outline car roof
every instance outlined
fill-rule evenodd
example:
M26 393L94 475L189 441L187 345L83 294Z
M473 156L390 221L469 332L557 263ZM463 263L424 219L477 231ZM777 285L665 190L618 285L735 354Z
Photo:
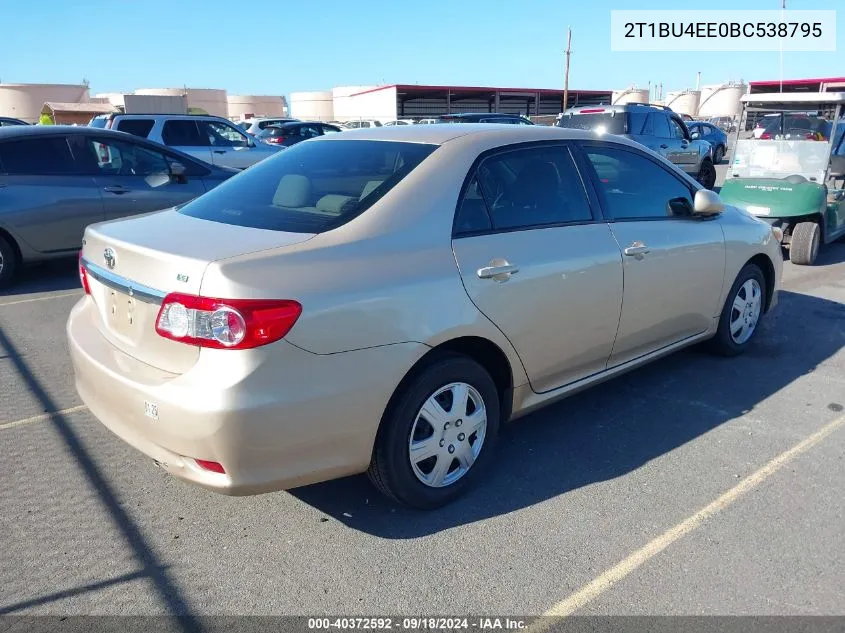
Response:
M61 125L29 125L25 126L18 126L4 127L0 128L0 139L4 139L12 137L30 137L59 135L71 135L94 134L124 139L128 136L133 136L124 132L102 128L83 126ZM146 140L136 136L134 138L140 141L146 141Z
M573 139L594 140L600 138L595 132L587 130L579 130L554 126L532 125L518 126L510 124L484 123L443 123L434 125L385 126L374 128L366 128L350 130L343 133L321 136L307 142L334 142L353 139L421 143L440 145L459 138L471 143L474 138L483 139L486 144L492 140L503 145L524 142ZM637 144L614 136L613 142L622 142L636 146Z

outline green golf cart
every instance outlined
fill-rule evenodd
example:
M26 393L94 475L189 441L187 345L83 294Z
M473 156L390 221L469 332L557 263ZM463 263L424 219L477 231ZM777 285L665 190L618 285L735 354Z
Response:
M744 108L743 116L735 137L733 156L720 195L724 202L739 207L781 229L783 233L782 243L794 264L811 265L815 262L820 246L845 236L845 124L843 120L844 92L823 93L777 93L747 94L741 98ZM776 114L781 116L767 117L767 126L760 138L739 139L748 115Z

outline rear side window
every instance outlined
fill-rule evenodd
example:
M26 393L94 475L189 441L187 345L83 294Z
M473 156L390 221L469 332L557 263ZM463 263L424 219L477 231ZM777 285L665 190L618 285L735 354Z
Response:
M272 230L301 233L320 233L339 227L363 213L395 186L436 149L437 145L361 140L339 140L330 142L299 143L272 158L260 162L181 208L179 212L192 217L233 225Z
M47 137L45 138L33 138L3 142L0 146L0 161L6 173L13 175L62 175L75 173L73 158L65 137Z
M613 134L625 134L629 133L627 122L627 113L621 111L599 112L589 112L589 109L582 114L566 114L561 117L558 123L559 127L574 129L590 130Z
M653 131L654 136L660 138L672 138L671 130L670 130L668 117L662 113L654 112L649 115Z
M173 146L208 146L209 142L208 137L201 134L196 121L192 120L173 119L165 122L163 127L162 138L165 144Z
M484 160L478 167L477 176L481 192L487 204L494 230L502 230L536 227L592 220L592 215L582 181L567 146L552 146L516 150L494 155Z
M120 131L129 133L143 138L147 138L154 124L154 120L150 119L125 119L118 122L117 129Z

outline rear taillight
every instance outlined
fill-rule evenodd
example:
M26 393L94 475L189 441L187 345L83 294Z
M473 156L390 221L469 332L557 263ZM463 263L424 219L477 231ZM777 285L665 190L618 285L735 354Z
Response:
M280 340L289 332L301 314L302 308L298 302L290 300L264 300L246 299L232 300L202 297L177 293L165 296L156 321L156 330L159 335L172 340L202 347L221 349L250 349Z
M81 284L86 294L91 294L90 286L88 282L87 273L83 261L82 253L80 250L79 257L79 273Z
M285 137L269 137L267 140L268 143L276 144L280 144L284 142L285 141Z
M587 113L596 113L605 112L605 108L590 108L588 109L584 109L580 110L581 115L582 114Z
M772 139L772 135L770 133L766 132L764 132L759 138L762 140L770 140Z

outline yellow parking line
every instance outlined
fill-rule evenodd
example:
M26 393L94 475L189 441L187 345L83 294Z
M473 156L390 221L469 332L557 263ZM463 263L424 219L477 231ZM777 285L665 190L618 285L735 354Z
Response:
M45 421L58 416L70 414L87 409L87 405L79 405L77 406L65 409L59 411L46 413L28 418L0 424L0 430L3 430L15 427L43 421Z
M546 631L554 622L553 617L565 617L587 605L673 543L696 529L705 521L728 507L743 495L759 485L788 463L807 451L845 423L845 415L822 427L822 428L788 450L779 455L699 511L677 524L636 551L566 598L556 604L543 615L550 618L537 621L527 628L533 632Z
M15 305L46 300L53 299L57 299L66 297L77 296L81 296L81 291L77 292L65 293L62 294L45 296L27 299L8 302L4 302L0 303L0 307L7 306Z

